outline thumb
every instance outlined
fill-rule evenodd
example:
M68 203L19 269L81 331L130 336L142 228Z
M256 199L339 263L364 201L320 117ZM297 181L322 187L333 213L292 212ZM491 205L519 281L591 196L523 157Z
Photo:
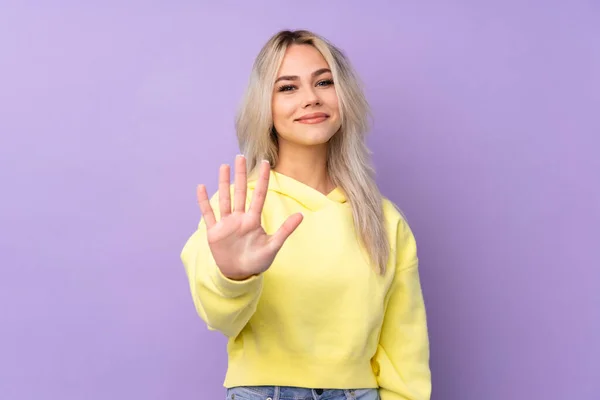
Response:
M275 233L271 236L270 241L270 246L273 251L279 251L279 250L287 239L296 229L303 220L303 214L299 213L296 213L287 218L286 220Z

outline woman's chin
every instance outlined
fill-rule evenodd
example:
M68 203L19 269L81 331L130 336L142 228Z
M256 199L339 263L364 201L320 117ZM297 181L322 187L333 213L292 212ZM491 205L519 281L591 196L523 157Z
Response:
M336 134L330 130L308 130L310 131L300 132L286 139L289 141L299 145L311 146L315 146L322 145L328 143L331 138Z

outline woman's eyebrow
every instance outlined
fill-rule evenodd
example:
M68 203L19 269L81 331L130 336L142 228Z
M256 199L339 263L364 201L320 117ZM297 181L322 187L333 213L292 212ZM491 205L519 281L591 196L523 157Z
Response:
M294 81L299 79L299 77L295 75L288 75L284 76L280 76L275 82L276 83L283 80L287 80ZM328 68L322 68L313 72L311 75L313 78L328 72L330 73L332 71Z

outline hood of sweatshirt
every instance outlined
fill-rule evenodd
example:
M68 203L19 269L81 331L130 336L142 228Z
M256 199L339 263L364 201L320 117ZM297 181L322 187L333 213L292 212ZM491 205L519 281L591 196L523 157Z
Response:
M347 199L342 189L338 186L326 195L317 190L295 179L275 171L271 169L269 180L268 191L276 193L293 199L309 210L316 211L324 207L333 203L341 204L346 203ZM248 188L254 190L256 186L256 178L248 183Z

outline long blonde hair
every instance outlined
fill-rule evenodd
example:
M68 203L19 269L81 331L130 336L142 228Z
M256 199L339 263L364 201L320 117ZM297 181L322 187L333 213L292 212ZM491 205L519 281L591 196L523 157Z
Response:
M341 129L329 140L327 165L330 179L345 192L352 209L354 224L362 242L372 261L379 269L380 274L385 273L390 250L384 219L381 194L374 180L374 171L370 161L370 152L366 144L365 137L368 131L369 107L358 80L348 60L342 51L322 37L305 30L290 31L284 30L271 37L261 50L255 60L246 93L236 120L236 129L240 149L246 157L250 173L254 172L261 160L266 159L275 167L278 160L278 150L277 139L273 129L273 121L271 107L272 93L276 76L287 48L293 44L304 44L313 46L321 53L329 65L332 72L338 98L341 118Z

